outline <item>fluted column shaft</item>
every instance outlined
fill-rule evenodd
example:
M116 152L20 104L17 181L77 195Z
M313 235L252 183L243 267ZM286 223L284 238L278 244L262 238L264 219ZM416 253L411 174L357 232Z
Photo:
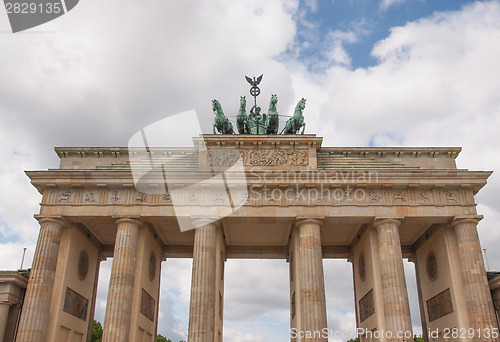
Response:
M118 228L116 238L111 275L109 284L107 304L105 316L105 322L103 330L103 342L129 342L129 338L135 273L136 259L140 221L134 219L122 218L117 221Z
M214 342L215 313L216 285L216 232L217 228L215 224L209 223L196 229L194 241L191 292L189 321L188 338L188 342Z
M50 315L49 315L57 263L61 235L64 224L60 219L43 218L39 220L41 226L29 279L21 316L17 338L17 342L44 342L47 331Z
M392 337L387 338L387 342L413 341L413 338L404 338L404 333L412 331L408 297L404 271L401 247L399 233L399 227L400 221L395 219L383 219L375 222L374 224L378 231L378 243L379 249L378 253L379 259L381 278L382 295L384 304L384 315L387 331L392 333ZM401 337L396 336L399 333Z
M485 332L498 327L483 260L480 244L476 227L478 222L478 219L457 219L452 223L456 233L460 265L466 304L470 325L475 330L481 332L481 338L477 333L472 341L499 341L499 339L491 337L487 338Z
M297 223L299 232L299 264L300 280L301 322L301 330L312 333L312 338L305 338L304 341L325 342L328 340L322 336L323 335L315 332L320 332L327 327L326 302L325 297L324 277L322 257L320 229L321 221L313 219L305 219Z
M10 306L12 304L4 302L0 302L0 341L3 341L7 324L7 322L9 314Z

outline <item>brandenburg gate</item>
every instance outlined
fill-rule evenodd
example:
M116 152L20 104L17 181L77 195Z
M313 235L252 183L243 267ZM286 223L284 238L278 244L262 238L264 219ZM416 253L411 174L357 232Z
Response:
M40 224L39 237L27 288L17 336L19 342L89 341L93 321L100 261L113 257L103 331L103 342L150 342L156 340L161 263L169 258L193 258L188 342L223 342L224 266L227 258L280 258L289 261L291 341L328 341L328 334L323 265L323 258L343 258L352 262L357 326L361 341L414 341L402 258L407 258L415 264L423 332L427 341L498 341L498 325L482 257L477 231L478 216L474 196L485 184L490 173L457 169L455 162L461 148L360 148L322 147L322 137L305 133L303 113L307 99L302 98L279 135L278 95L272 94L267 115L257 105L261 77L246 77L255 103L247 116L246 99L242 95L236 122L238 136L217 99L211 102L215 117L212 134L193 138L192 147L159 147L170 127L180 131L198 118L188 111L173 125L160 121L144 128L132 137L127 148L55 148L61 160L59 169L26 172L42 196L41 209L36 217Z
M328 341L324 333L327 326L323 262L324 258L340 258L352 261L357 328L364 330L361 341L414 341L404 335L412 330L403 260L407 258L415 264L423 331L438 331L429 341L498 341L498 326L485 272L477 230L480 219L473 196L485 185L490 172L457 169L455 162L461 148L376 148L322 147L322 138L314 135L232 135L225 134L196 136L190 148L55 148L61 160L59 169L26 172L42 196L41 209L36 218L41 225L16 341L90 341L100 262L111 256L113 261L105 316L103 341L154 341L157 329L161 265L170 258L193 258L188 342L223 341L224 263L229 258L279 258L288 260L290 280L290 329L295 332L294 341ZM469 332L466 336L452 337L449 329Z

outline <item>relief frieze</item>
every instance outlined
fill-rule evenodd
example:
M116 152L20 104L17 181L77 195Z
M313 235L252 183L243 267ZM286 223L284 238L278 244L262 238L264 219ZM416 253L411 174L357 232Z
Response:
M384 206L401 205L421 206L432 205L436 206L473 204L473 197L460 190L432 189L420 189L405 190L395 189L359 188L351 186L339 186L331 187L327 185L310 186L298 185L285 187L281 186L256 184L248 186L247 191L241 191L231 190L217 186L197 187L186 187L186 191L176 188L175 205L199 205L204 206L217 205L221 206L228 205L228 195L230 194L232 203L258 206L267 205L301 206L301 205L330 206L352 205L373 206L380 205ZM173 205L172 198L169 192L154 194L139 192L135 190L121 190L89 189L79 192L73 189L50 191L45 203L60 205L69 205L73 204L94 205L101 203L121 205L125 204L144 205Z
M240 160L244 166L308 166L308 151L300 149L283 149L261 150L245 149L239 150L227 149L210 149L207 154L207 165L216 166L231 166L235 164Z

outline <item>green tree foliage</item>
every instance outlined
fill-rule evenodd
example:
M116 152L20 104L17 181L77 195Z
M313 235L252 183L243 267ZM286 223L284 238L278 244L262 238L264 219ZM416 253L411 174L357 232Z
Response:
M414 336L414 342L424 342L424 340L422 336Z
M91 341L94 342L100 342L102 341L103 329L101 323L95 320L94 319L93 323Z
M173 342L169 339L168 339L165 337L159 334L158 334L156 338L156 342Z

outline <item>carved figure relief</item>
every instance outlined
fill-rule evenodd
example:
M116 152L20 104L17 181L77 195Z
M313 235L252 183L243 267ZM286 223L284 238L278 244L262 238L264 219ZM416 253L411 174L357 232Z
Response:
M243 192L239 195L238 199L238 203L240 204L244 204L247 203L247 202L249 198L248 192Z
M229 166L233 165L240 159L241 155L237 150L222 150L210 149L207 154L207 164L214 166Z
M111 194L111 201L116 202L120 201L121 198L118 191L113 191Z
M136 197L136 201L140 202L144 202L146 200L147 194L145 193L139 192Z
M66 203L70 202L71 194L72 194L71 191L65 191L60 194L58 199L57 202L60 203Z
M349 201L353 201L352 195L353 191L354 190L349 187L347 187L344 191L344 197L343 195L344 200Z
M231 166L238 162L241 157L244 165L251 166L308 166L308 154L307 150L300 150L294 149L288 150L284 149L270 150L235 150L211 149L207 154L207 164L214 166Z
M199 198L197 193L193 191L192 190L189 194L188 198L189 202L197 202Z
M213 198L212 202L215 204L220 204L224 202L224 193L221 191L217 191L213 194Z
M271 189L267 188L265 188L264 191L264 202L267 204L275 204L276 202L276 201L273 197Z
M408 201L406 200L406 196L403 191L399 191L394 194L394 200L397 201L404 202Z
M418 200L419 202L424 203L428 203L430 202L428 194L426 191L422 191L419 193Z
M85 199L84 201L88 203L95 203L98 201L95 198L95 196L93 192L90 192L85 195Z
M457 196L456 194L450 191L448 191L446 195L446 199L448 202L455 203L458 201Z
M370 197L370 202L375 203L379 203L381 200L381 198L375 191L371 190L369 192L368 190L369 199Z
M163 194L162 198L165 202L166 201L170 202L171 200L171 196L169 192L168 192L164 194Z

